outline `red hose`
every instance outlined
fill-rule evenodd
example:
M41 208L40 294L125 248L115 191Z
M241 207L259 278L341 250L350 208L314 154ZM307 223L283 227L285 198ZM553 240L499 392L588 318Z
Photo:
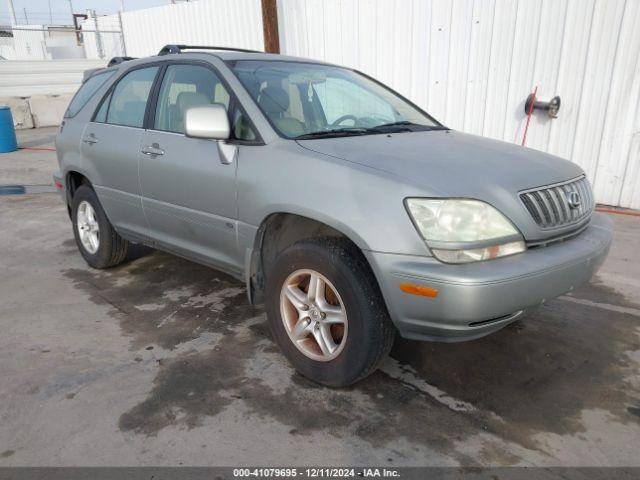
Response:
M534 106L538 86L535 86L533 93L533 96L527 114L527 120L523 137L522 142L522 146L525 146L527 134Z
M47 147L19 147L20 150L25 150L44 151L56 151L55 148Z

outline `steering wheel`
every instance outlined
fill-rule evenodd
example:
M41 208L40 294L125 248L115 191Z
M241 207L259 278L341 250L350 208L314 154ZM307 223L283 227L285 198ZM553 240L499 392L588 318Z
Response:
M358 119L355 115L347 114L340 117L333 122L330 126L332 127L336 127L346 120L352 120L354 121L354 125L358 123Z

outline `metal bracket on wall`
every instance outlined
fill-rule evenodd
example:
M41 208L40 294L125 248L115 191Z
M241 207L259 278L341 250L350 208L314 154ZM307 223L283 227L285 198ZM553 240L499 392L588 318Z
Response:
M560 107L561 101L560 96L554 96L551 100L547 101L542 101L538 100L533 93L528 96L524 106L525 114L529 114L532 101L533 103L533 109L546 110L550 118L556 118Z

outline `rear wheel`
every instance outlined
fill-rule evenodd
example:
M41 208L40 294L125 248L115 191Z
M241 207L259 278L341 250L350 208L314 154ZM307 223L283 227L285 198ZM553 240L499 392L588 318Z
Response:
M101 269L112 267L122 262L126 257L130 243L123 239L115 230L107 218L93 189L87 185L81 185L76 191L72 200L72 220L74 235L78 248L84 259L91 267Z
M347 386L369 375L387 354L393 342L395 331L390 320L373 274L361 253L349 243L340 239L322 238L301 241L284 250L277 258L269 274L267 284L267 305L269 321L273 336L285 355L302 375L321 384L337 387Z

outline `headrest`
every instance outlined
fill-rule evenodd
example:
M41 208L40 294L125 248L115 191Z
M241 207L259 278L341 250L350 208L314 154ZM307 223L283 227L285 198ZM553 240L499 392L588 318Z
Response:
M185 112L188 108L196 106L205 105L211 104L211 100L204 93L194 92L180 92L176 99L176 105L180 111Z
M283 88L279 86L268 86L260 92L258 100L259 105L263 108L266 113L283 113L289 108L289 96Z

